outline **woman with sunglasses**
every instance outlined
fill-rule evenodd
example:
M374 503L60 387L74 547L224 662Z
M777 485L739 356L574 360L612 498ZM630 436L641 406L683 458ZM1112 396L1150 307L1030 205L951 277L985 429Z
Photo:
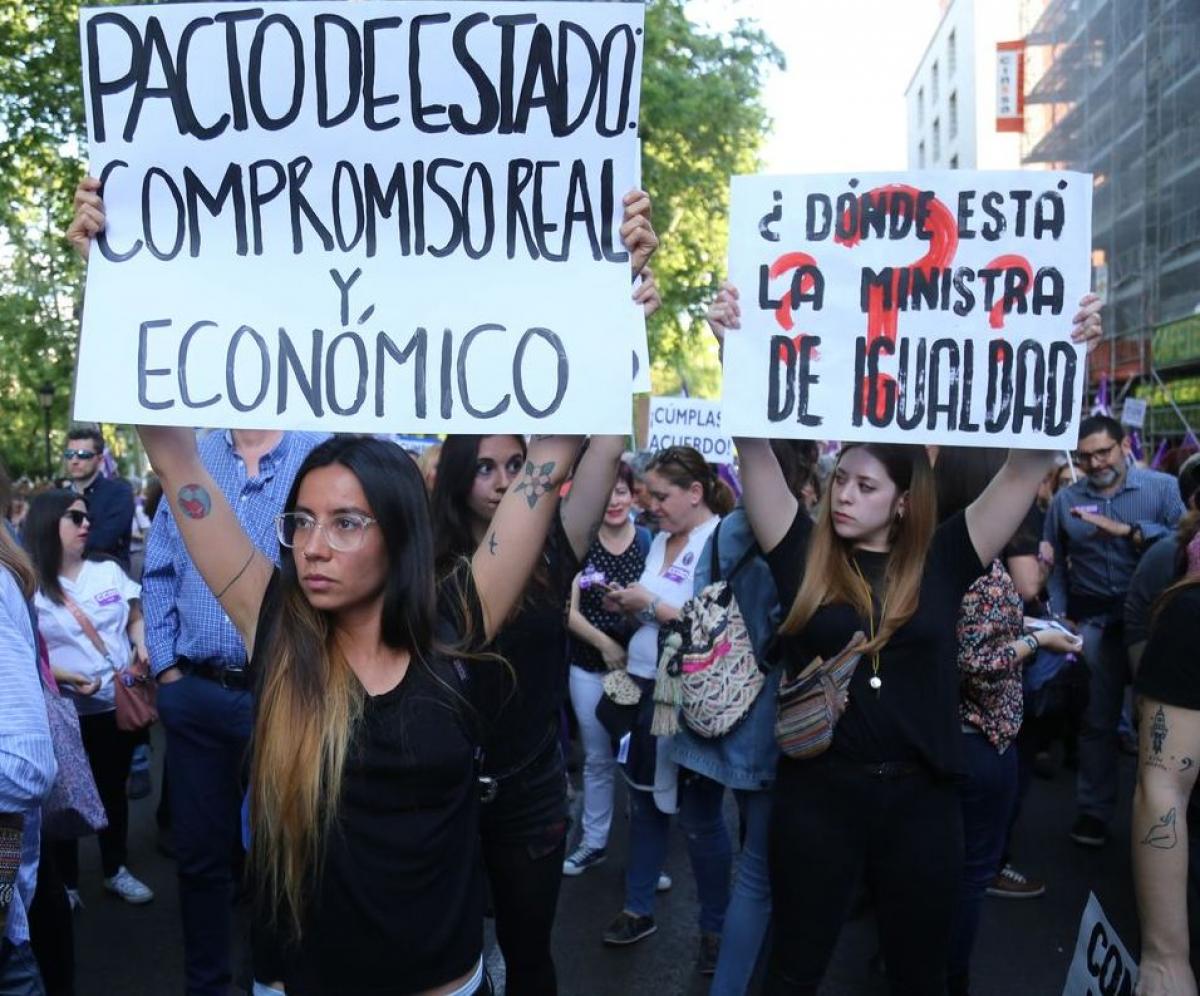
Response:
M75 700L83 742L109 825L98 833L105 889L129 903L142 904L153 900L153 892L126 868L128 815L126 788L133 752L141 735L117 728L113 685L119 672L135 662L143 666L148 662L138 584L129 579L117 561L85 555L90 522L84 498L66 489L46 492L32 499L24 538L38 577L38 589L33 603L56 681ZM78 849L75 840L58 844L59 868L73 906L80 906Z

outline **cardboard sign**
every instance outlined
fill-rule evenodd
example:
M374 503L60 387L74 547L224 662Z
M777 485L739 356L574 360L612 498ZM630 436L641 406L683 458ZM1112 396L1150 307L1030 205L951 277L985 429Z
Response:
M623 195L634 186L643 39L642 4L565 2L415 2L182 4L85 9L80 24L91 172L104 182L107 229L90 254L75 410L76 418L122 422L375 432L628 432L630 352L642 319L630 300L630 267L619 233Z
M649 411L647 449L657 451L673 446L689 446L695 449L710 463L732 463L734 450L731 438L722 430L720 402L684 397L652 397Z
M1091 178L1083 174L1044 172L979 173L948 171L855 176L746 176L732 180L729 275L741 293L741 328L726 337L723 401L724 429L732 435L1063 449L1076 442L1086 376L1084 350L1070 343L1071 320L1089 286Z
M1148 407L1148 403L1144 399L1126 398L1122 405L1121 422L1132 427L1140 429L1144 427Z
M1081 922L1074 954L1062 996L1132 996L1138 975L1137 963L1132 959L1106 917L1095 895L1090 893Z

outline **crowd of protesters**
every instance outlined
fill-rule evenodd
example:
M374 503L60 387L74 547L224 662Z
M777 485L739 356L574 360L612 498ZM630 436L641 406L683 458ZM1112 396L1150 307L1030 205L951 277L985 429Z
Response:
M555 966L550 946L561 885L605 861L613 834L627 835L624 901L599 940L619 948L653 935L672 815L684 831L698 898L696 962L716 993L816 994L844 922L864 895L875 910L883 969L893 994L967 994L983 895L1033 899L1047 887L1023 873L1010 845L1028 784L1059 740L1078 769L1076 843L1103 848L1119 797L1116 776L1130 681L1141 743L1133 828L1146 994L1195 992L1189 958L1200 921L1200 873L1187 814L1200 750L1200 601L1200 457L1180 453L1175 476L1139 466L1120 422L1100 413L1084 420L1074 454L739 438L737 469L713 467L688 446L634 456L620 437L451 435L415 460L391 441L296 432L138 427L157 480L143 497L103 470L105 439L95 426L71 426L65 451L66 486L19 496L0 481L0 665L8 691L0 724L0 896L5 912L0 993L73 993L72 917L79 916L80 839L97 837L104 888L129 904L154 900L126 854L128 807L152 721L165 731L161 818L177 865L188 996L306 994L489 994L482 929L490 905L511 996L589 991ZM714 612L729 627L707 658L744 666L690 722L679 688L690 668L671 663ZM622 235L638 282L634 302L657 308L649 198L637 190L626 197ZM70 238L84 254L105 221L98 185L89 179L80 186ZM240 978L232 960L235 898L243 888L252 906L252 978ZM569 714L582 754L580 826L572 827L564 734ZM725 284L707 316L718 340L739 334L739 292ZM1100 336L1099 301L1087 296L1073 319L1072 339L1089 345ZM791 711L815 674L825 711ZM629 821L615 819L618 775L625 782ZM726 819L726 789L736 805L738 847Z

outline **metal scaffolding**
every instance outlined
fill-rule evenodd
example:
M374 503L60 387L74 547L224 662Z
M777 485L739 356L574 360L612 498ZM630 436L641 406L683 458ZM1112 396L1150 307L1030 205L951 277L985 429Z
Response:
M1105 372L1114 383L1128 385L1135 378L1148 386L1180 375L1200 374L1200 355L1174 349L1170 365L1156 362L1151 341L1170 332L1169 326L1200 311L1200 59L1200 4L1195 0L1048 0L1026 33L1028 63L1036 74L1026 85L1027 122L1022 161L1094 174L1093 265L1107 275L1106 340L1093 365L1093 377ZM1161 406L1163 419L1155 427L1160 435L1184 430L1167 406ZM1192 425L1200 424L1200 404L1182 406Z

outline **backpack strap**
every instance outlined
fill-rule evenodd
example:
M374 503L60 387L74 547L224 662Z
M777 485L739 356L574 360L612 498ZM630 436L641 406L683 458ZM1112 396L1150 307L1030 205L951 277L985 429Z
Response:
M758 544L752 541L726 577L722 579L719 556L719 533L722 523L718 523L712 537L712 545L710 579L710 583L723 580L730 584L743 568L759 555Z

